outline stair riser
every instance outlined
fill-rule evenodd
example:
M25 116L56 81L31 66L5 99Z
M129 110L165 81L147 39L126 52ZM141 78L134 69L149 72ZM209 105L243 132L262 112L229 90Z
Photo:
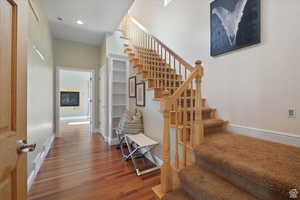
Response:
M215 197L208 194L204 191L199 190L199 188L194 188L194 186L185 180L185 178L181 176L179 176L181 183L181 185L185 192L186 192L195 200L221 200L216 198Z
M230 182L234 185L258 198L262 200L285 200L289 198L285 197L284 197L277 193L270 191L268 186L258 182L252 178L248 176L241 174L235 170L231 168L227 168L223 166L219 163L215 162L210 159L205 157L198 152L196 154L196 163L198 166L207 168L211 170L219 176L220 176Z

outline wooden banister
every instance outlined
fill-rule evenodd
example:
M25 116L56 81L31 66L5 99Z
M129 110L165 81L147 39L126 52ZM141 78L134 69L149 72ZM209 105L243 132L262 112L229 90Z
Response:
M189 85L196 77L200 75L201 76L203 75L199 74L201 72L200 68L192 68L194 69L192 73L186 81L177 89L173 95L168 98L169 100L169 104L173 104L180 95L182 95L183 92L187 89Z
M193 163L193 153L191 149L199 145L203 142L204 136L202 113L202 102L201 83L203 75L202 61L196 61L194 67L183 59L158 39L152 35L131 16L126 16L122 25L124 35L129 39L131 48L128 46L125 47L133 51L127 54L131 57L135 67L142 71L146 71L147 76L154 81L153 88L160 92L161 106L161 111L163 115L163 144L162 153L163 165L161 169L161 185L158 190L157 194L166 194L174 189L173 176L173 165L176 169L181 169L186 167ZM170 128L175 128L176 145L171 143ZM171 159L173 155L170 149L175 146L175 150L174 159ZM175 163L171 163L171 160L175 160Z
M152 37L164 48L169 52L185 67L191 72L194 70L194 66L193 68L192 65L191 65L182 58L179 56L172 50L163 43L158 39L155 36L151 35L151 37Z
M134 46L136 46L151 49L155 51L172 67L181 73L184 73L185 77L187 77L187 73L186 70L190 72L194 72L194 67L178 55L171 49L161 41L157 38L154 36L136 20L131 16L127 15L124 18L123 22L121 23L120 28L126 37L130 39ZM181 70L181 66L185 67L185 71Z
M173 185L172 180L172 173L170 159L171 155L170 148L170 113L173 108L176 113L178 112L178 105L181 104L181 99L183 95L183 107L180 109L183 111L182 115L184 120L181 126L181 130L183 147L183 167L186 167L191 162L191 155L187 152L189 151L188 147L189 145L193 147L200 145L203 141L204 136L202 116L202 108L201 81L203 74L203 69L201 61L196 61L194 70L193 71L185 82L177 89L173 95L168 96L169 92L164 92L164 98L161 111L162 110L164 119L163 146L163 163L161 174L161 189L164 194L170 191ZM175 166L179 167L180 159L179 161L178 145L179 143L178 138L178 130L176 132L176 143L175 162ZM195 112L195 119L193 125L188 128L187 119L188 113L190 113L190 121L193 115L192 112ZM187 100L188 90L189 92L190 104L188 109L187 107ZM179 129L177 114L176 115L176 126L177 130ZM194 90L193 82L196 82ZM193 102L195 98L195 106ZM190 139L188 142L188 137Z

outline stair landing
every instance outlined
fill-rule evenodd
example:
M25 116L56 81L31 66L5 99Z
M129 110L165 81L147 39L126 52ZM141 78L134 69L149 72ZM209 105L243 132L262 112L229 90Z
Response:
M237 184L241 184L240 180L249 180L243 184L253 183L252 185L245 189L254 190L253 186L257 184L257 189L262 188L269 193L275 194L282 197L277 199L289 199L289 191L296 188L300 193L300 148L245 136L226 132L220 132L220 133L209 135L205 138L204 144L195 149L198 166L209 163L208 164L212 169L218 172L226 178L230 179ZM268 194L264 194L266 200ZM275 199L273 196L271 200Z

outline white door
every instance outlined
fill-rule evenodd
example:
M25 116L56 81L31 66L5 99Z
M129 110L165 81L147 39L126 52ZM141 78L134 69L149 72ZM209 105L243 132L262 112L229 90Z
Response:
M88 84L88 119L90 123L90 133L92 133L93 125L94 122L92 121L94 120L93 117L93 104L94 106L93 97L93 74L91 71L90 76Z

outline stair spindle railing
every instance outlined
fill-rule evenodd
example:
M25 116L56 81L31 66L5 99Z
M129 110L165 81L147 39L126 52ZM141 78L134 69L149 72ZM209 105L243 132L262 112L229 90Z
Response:
M156 65L166 64L169 67L175 70L179 74L183 75L183 80L186 80L189 75L193 72L194 69L195 68L179 56L162 42L154 36L152 35L141 25L132 17L126 14L120 28L123 32L125 36L130 42L133 47L139 49L140 51L146 49L151 50L155 52L159 55L161 60L156 60Z
M194 156L192 149L202 143L204 138L204 132L202 116L202 103L201 82L203 75L203 67L201 61L197 61L194 67L189 64L154 36L152 35L132 17L127 15L124 19L121 28L126 38L130 40L130 44L135 50L135 55L140 62L150 75L150 77L155 78L157 88L164 88L161 109L164 118L163 139L163 165L161 169L161 185L153 190L160 196L173 190L176 184L173 181L173 172L172 168L180 170L194 163ZM175 135L175 144L171 144L171 133ZM169 73L163 70L171 68L176 73ZM174 146L175 152L171 153L171 146ZM156 67L161 67L159 73L157 73ZM161 73L168 74L161 79ZM172 129L175 128L175 133Z

